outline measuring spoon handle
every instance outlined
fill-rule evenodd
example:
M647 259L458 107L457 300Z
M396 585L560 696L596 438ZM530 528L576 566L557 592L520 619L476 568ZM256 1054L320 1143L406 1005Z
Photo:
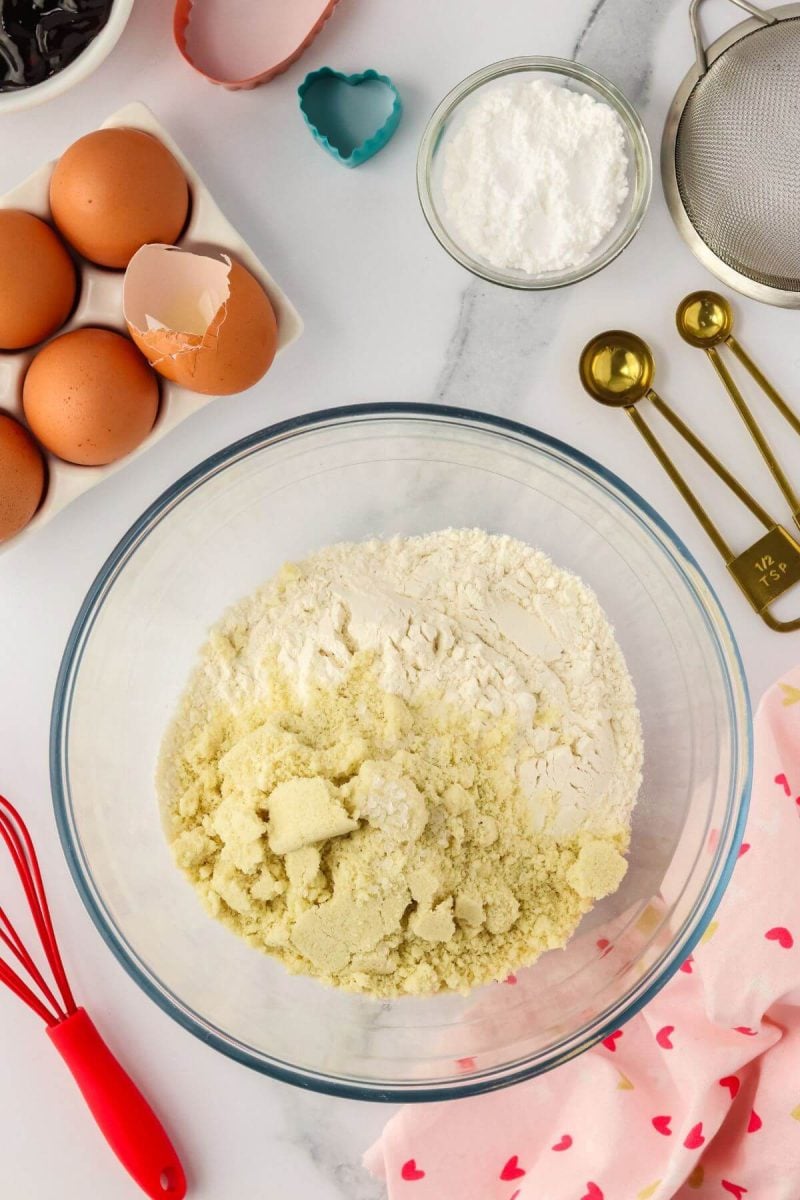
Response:
M698 437L694 432L660 396L651 391L648 397L656 409L738 499L742 502L765 528L770 529L774 524L773 518L743 486L721 461Z
M775 455L770 444L744 398L730 372L715 347L706 348L707 355L757 447L795 517L800 509L800 500ZM748 369L754 368L755 364L746 355L740 361L747 359ZM734 349L731 338L728 344Z
M733 335L730 335L726 342L732 352L767 396L794 431L800 437L800 419L790 407Z

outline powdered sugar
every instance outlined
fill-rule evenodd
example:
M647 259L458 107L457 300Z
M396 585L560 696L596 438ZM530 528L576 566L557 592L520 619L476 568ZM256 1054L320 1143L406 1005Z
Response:
M617 114L606 103L539 79L519 79L480 90L461 124L444 149L442 188L451 230L466 249L497 267L535 274L581 265L613 228L628 191L625 135Z

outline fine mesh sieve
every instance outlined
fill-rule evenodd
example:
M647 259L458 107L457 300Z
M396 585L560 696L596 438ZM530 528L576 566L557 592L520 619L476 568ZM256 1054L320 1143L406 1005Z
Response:
M705 50L697 21L700 0L692 0L690 15L698 62L683 82L673 102L664 135L662 169L666 194L674 219L693 251L716 275L747 295L785 306L800 306L800 5L795 4L766 12L743 0L732 1L753 15Z

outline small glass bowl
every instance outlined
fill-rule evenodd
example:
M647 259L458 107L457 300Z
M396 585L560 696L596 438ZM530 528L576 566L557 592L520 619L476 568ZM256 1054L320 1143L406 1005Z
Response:
M429 226L439 242L455 260L474 274L490 282L517 289L540 290L566 286L591 276L606 266L626 247L640 227L649 203L652 185L652 159L648 139L639 116L624 95L609 81L592 70L573 61L552 57L523 56L504 60L487 66L467 77L444 98L434 112L422 137L417 160L417 186L422 209ZM569 89L608 104L617 114L623 126L626 144L629 190L614 227L592 252L587 261L566 269L533 274L521 270L496 267L485 259L476 257L460 243L449 224L441 186L443 148L462 121L473 96L479 89L491 87L515 74L537 77L554 77Z

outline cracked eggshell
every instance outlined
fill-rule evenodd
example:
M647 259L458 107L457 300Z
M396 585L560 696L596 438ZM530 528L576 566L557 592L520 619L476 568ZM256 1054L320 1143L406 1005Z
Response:
M221 252L199 253L161 244L143 246L132 259L125 274L123 290L123 310L131 337L156 371L166 378L190 390L205 394L224 395L242 392L260 380L267 371L275 355L278 333L276 315L264 290L250 272Z

